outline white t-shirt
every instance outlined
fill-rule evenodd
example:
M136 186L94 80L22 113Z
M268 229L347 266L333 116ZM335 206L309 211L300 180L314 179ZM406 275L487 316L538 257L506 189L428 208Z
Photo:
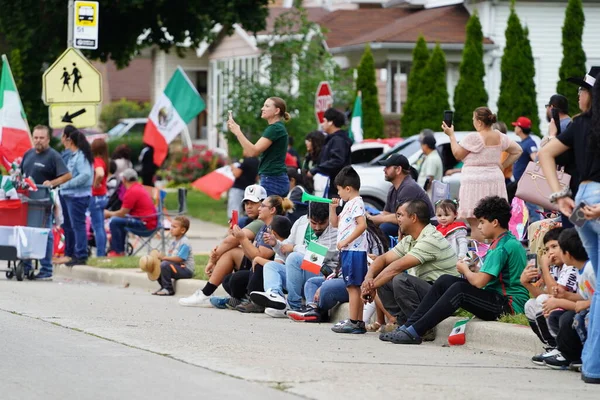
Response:
M577 280L578 288L578 292L584 300L591 300L592 296L594 293L596 286L596 277L594 272L591 261L588 261L581 270L578 271L578 276Z
M343 208L342 211L338 217L338 222L337 243L344 240L351 235L358 225L355 219L359 217L365 218L365 209L362 197L358 196L346 203ZM368 246L366 230L345 248L342 250L357 251L368 251Z
M578 289L578 270L574 267L563 264L562 267L558 266L550 266L550 273L555 280L558 284L565 287L568 292L576 293Z

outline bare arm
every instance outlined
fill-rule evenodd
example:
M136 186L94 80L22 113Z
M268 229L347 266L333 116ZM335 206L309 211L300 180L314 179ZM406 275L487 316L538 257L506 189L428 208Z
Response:
M339 220L338 216L336 212L336 208L338 207L339 203L339 199L335 198L331 200L333 201L332 202L329 207L329 220L332 227L337 228L338 226L338 220Z
M242 174L243 172L241 168L239 168L233 164L231 166L232 172L235 178L239 178Z
M105 218L116 217L125 217L130 211L130 209L124 208L120 208L120 209L116 211L112 211L106 210L104 212Z
M57 178L49 182L51 187L53 188L58 186L68 181L72 178L72 174L69 172L65 174L64 174Z
M253 260L257 257L261 257L266 259L270 259L274 254L273 250L264 246L255 247L253 243L247 238L243 238L240 242L243 251L247 258Z
M555 139L550 141L537 153L539 161L547 181L553 192L557 192L561 190L557 175L555 158L570 149L560 141Z
M452 152L457 161L462 161L470 152L461 146L460 145L456 139L456 138L453 131L449 136L451 147Z
M369 279L374 279L385 269L387 265L389 265L400 258L394 251L390 250L381 256L376 258L371 265L365 277L365 281Z
M338 249L341 250L345 247L350 243L355 240L363 234L367 227L366 219L364 216L356 217L357 226L350 234L347 238L342 241L338 243Z
M376 215L368 215L368 217L366 217L375 223L375 224L379 225L387 222L390 223L397 224L397 219L395 214L386 211L382 211L380 214Z
M236 237L232 235L228 235L218 246L215 250L215 255L217 259L221 257L224 253L230 250L239 246L240 242ZM247 238L251 241L253 241L256 235L250 230L245 228L242 230Z
M459 273L461 273L470 284L480 289L484 287L492 280L493 276L487 273L483 272L474 272L470 270L468 264L460 260L457 264L457 269Z
M391 263L375 278L374 283L374 287L377 288L382 286L386 283L393 279L396 275L416 266L422 263L415 257L408 254L404 256Z
M93 186L96 187L100 186L101 183L103 178L104 178L104 169L100 167L96 167L94 171L94 181Z
M508 154L507 158L504 161L501 166L502 170L512 165L521 155L523 151L521 147L515 142L511 140L509 147L505 150Z

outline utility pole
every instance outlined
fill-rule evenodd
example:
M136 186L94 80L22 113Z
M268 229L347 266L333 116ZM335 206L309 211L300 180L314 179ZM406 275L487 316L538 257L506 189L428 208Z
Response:
M74 0L68 0L68 29L67 48L74 46L73 45L73 39L74 31L73 33L74 21Z

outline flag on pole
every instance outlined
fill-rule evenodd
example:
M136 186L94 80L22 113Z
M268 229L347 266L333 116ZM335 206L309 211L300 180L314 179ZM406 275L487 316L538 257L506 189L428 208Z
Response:
M3 163L6 161L13 162L15 158L23 156L26 151L33 147L29 128L26 117L14 79L6 56L2 54L2 71L0 79L0 145L2 148L0 153Z
M219 200L224 192L230 189L233 185L235 178L233 174L231 166L227 165L209 173L199 178L192 183L192 186L216 200Z
M350 128L349 136L355 143L359 143L363 141L362 116L362 106L361 91L358 91L357 95L353 109Z
M328 250L327 247L314 242L309 242L306 251L303 261L301 264L301 269L311 272L315 274L319 274Z
M153 162L158 166L162 165L168 153L168 145L185 127L190 122L201 112L205 109L205 104L196 88L187 76L181 67L178 67L171 78L164 91L159 97L151 111L148 122L144 131L144 143L153 147L154 151Z

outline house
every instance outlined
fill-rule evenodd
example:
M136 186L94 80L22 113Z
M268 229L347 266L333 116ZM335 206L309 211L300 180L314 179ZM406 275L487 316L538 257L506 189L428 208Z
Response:
M306 0L304 4L311 20L328 29L326 46L342 68L353 68L357 66L365 46L370 44L376 63L381 108L384 113L401 115L403 104L406 100L406 84L412 60L412 50L419 35L423 35L431 47L438 41L447 56L447 83L451 105L465 39L465 27L471 13L477 10L483 27L486 73L485 82L490 99L489 106L495 111L500 85L500 64L505 41L504 34L510 8L510 1L404 0L374 1L367 0ZM160 94L177 65L181 65L196 85L208 107L189 127L193 139L207 144L211 147L226 147L226 142L222 134L227 99L233 88L233 81L225 78L229 70L236 76L261 69L258 43L270 39L274 20L291 5L289 0L279 0L271 7L266 30L252 36L237 24L231 36L219 36L213 44L202 44L198 49L186 48L184 58L179 58L174 52L152 51L153 75L153 99ZM562 58L561 33L567 1L529 1L517 1L516 11L522 21L529 29L536 70L535 79L540 118L543 122L542 130L546 129L544 104L555 91L559 68ZM583 45L587 55L588 65L600 65L600 26L591 22L600 20L600 0L584 1L584 11L587 22L584 30Z

